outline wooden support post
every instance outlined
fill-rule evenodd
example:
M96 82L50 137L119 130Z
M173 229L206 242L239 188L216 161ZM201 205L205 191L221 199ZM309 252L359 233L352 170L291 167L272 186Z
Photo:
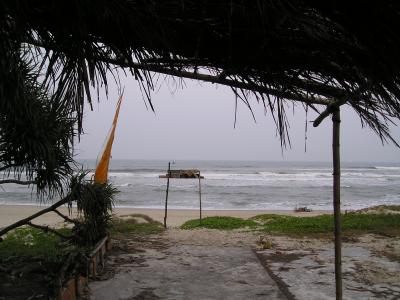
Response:
M167 211L168 201L169 185L170 178L171 174L170 167L170 161L168 164L167 182L166 197L165 203L165 207L164 224L164 228L168 227L167 226L166 222L167 220Z
M333 164L333 195L334 217L334 224L335 246L335 272L336 294L336 300L342 300L342 273L341 250L341 228L340 195L340 176L341 178L340 161L340 108L336 108L332 115L333 129L333 140L332 144Z
M202 222L202 208L201 193L201 175L200 170L198 175L199 177L199 197L200 213L200 225Z

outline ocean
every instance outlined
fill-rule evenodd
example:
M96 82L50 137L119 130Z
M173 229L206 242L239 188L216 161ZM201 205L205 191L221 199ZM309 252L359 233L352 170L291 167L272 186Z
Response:
M297 207L306 206L314 210L332 210L332 168L329 162L277 162L255 161L173 161L170 169L199 169L205 178L201 180L202 200L203 209L215 209L228 210L232 209L249 210L292 210ZM391 204L400 205L400 163L358 163L342 162L342 208L347 210L358 209L381 204ZM116 197L116 206L121 207L152 208L164 208L166 187L167 180L158 176L167 173L168 161L156 160L112 160L109 173L110 180L120 192ZM197 209L199 204L198 179L171 179L169 192L168 207L178 209ZM35 204L38 200L30 188L11 184L1 185L0 194L0 204ZM85 169L94 170L95 160L80 160Z

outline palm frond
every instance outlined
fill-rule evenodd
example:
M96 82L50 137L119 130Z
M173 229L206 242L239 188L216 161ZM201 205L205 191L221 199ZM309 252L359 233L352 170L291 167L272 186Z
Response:
M4 0L0 5L0 14L6 21L8 34L42 51L46 85L53 90L52 99L60 102L65 101L73 112L77 114L81 133L83 107L85 102L92 103L90 87L107 87L106 73L113 72L113 66L127 68L141 84L145 95L151 107L151 92L154 88L151 72L155 72L209 81L254 92L245 94L244 99L246 105L250 103L248 98L255 94L257 99L265 100L267 95L275 98L276 105L267 105L276 120L278 133L285 142L287 138L287 124L284 111L286 101L300 101L308 104L330 104L346 98L345 104L350 105L371 128L384 140L393 140L384 125L389 118L400 118L400 61L397 56L400 51L400 37L397 31L400 26L400 4L394 1L385 2L371 1L361 7L353 1L318 2L309 0L249 1L172 1L158 0L154 1L132 0L111 1L87 0L71 2L64 0L55 1Z

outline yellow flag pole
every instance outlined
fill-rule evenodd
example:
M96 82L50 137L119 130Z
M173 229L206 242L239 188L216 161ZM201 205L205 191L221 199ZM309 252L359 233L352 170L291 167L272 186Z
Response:
M114 117L106 142L103 149L102 155L100 159L97 164L94 177L94 182L99 183L106 183L108 178L108 172L112 146L114 139L116 126L117 124L120 108L123 96L123 93L119 98L117 105L116 111Z

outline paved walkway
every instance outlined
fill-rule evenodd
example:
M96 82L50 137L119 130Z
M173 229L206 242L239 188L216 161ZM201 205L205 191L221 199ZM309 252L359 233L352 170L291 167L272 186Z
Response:
M113 270L113 276L106 280L90 283L91 299L101 300L120 299L175 299L228 299L232 300L239 299L287 299L263 267L250 247L241 246L237 247L231 245L225 246L174 244L158 247L145 248L109 256L108 261L108 268Z

